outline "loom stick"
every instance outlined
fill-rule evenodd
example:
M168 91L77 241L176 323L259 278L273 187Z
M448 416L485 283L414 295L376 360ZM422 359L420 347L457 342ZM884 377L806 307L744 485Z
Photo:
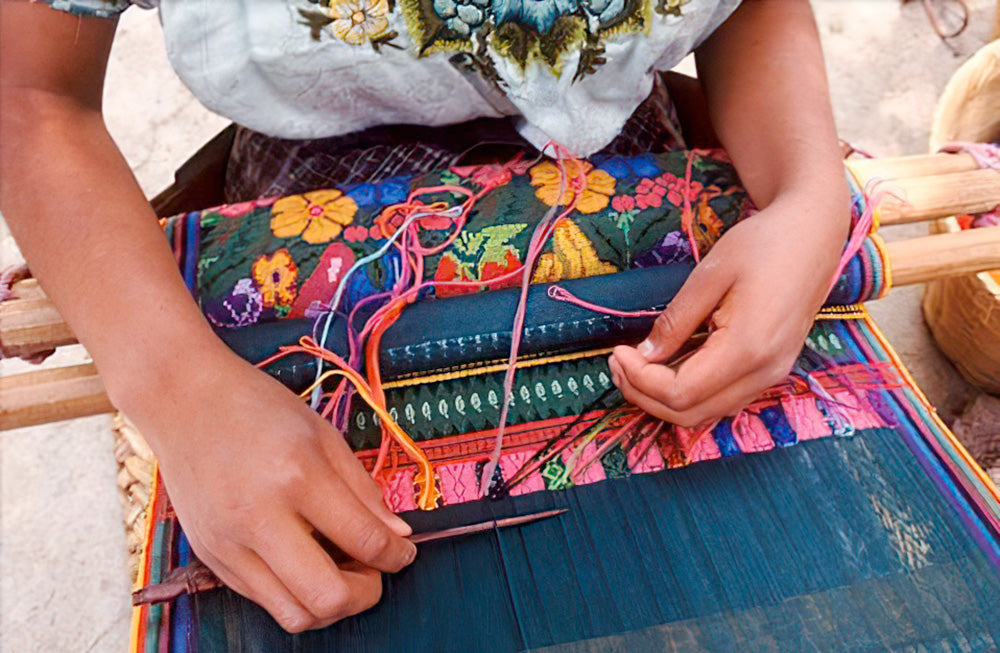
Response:
M63 320L52 302L42 294L40 289L35 289L33 299L13 299L0 303L0 351L7 357L30 357L38 353L76 342L76 338Z
M867 159L852 159L844 162L863 186L875 179L896 180L894 179L921 177L973 171L980 167L970 154L962 152L951 154L947 153Z
M887 193L878 200L878 208L881 224L887 225L926 221L961 214L973 214L991 211L1000 205L1000 170L986 169L977 169L971 171L892 180L875 192L883 190Z
M0 430L11 429L109 412L113 410L95 366L91 363L0 377Z
M887 251L891 262L893 286L908 285L948 277L1000 269L1000 227L986 227L886 243Z
M165 602L186 594L194 594L225 586L203 563L196 559L188 564L171 571L161 583L154 584L135 591L132 595L132 605L152 604ZM568 512L568 508L561 508L483 522L436 531L413 534L407 538L416 545L446 539L454 538L526 524L554 517Z

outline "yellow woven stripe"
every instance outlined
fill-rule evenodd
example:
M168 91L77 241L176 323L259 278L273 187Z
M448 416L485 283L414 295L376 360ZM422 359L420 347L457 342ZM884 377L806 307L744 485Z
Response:
M507 369L507 360L475 364L451 370L418 377L402 379L383 384L383 389L392 389L430 383L435 383L469 377L500 372ZM516 368L521 369L536 366L604 355L608 355L612 352L612 348L603 348L601 349L565 354L545 356L531 359L522 359L517 361Z
M815 320L863 319L868 316L863 304L852 304L850 305L842 305L823 307L817 315Z
M145 511L146 523L142 549L139 556L136 579L132 590L140 590L149 582L149 562L148 558L155 526L154 511L157 501L159 477L158 470L158 461L153 459L152 480L150 487L150 498ZM139 653L145 649L145 641L140 642L139 634L145 606L139 605L132 608L129 649L129 653Z

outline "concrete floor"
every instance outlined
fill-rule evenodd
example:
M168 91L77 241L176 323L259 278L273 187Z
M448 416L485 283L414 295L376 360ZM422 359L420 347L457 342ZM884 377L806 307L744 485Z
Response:
M130 609L124 538L116 486L109 417L96 417L0 434L0 650L7 652L54 651L126 651ZM995 0L970 0L972 15L968 32L946 45L933 34L918 2L903 6L893 0L814 0L826 51L840 135L858 147L881 156L924 152L936 98L955 69L988 39ZM169 184L174 168L227 122L203 110L169 71L154 13L132 10L122 20L110 64L106 94L108 125L147 193L152 194ZM925 329L919 310L920 287L899 289L869 307L917 378L946 418L962 410L974 394L936 350ZM5 265L17 257L16 247L0 221L0 259ZM923 234L923 226L885 230L889 239ZM87 353L78 348L58 355L62 361L85 359ZM1 361L3 375L27 369L16 361Z

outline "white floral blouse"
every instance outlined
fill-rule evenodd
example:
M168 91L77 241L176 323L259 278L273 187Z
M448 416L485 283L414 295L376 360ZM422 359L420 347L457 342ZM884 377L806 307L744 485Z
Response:
M728 17L741 0L40 0L54 8L82 15L112 17L132 4L159 8L170 61L181 78L207 107L252 129L283 138L315 138L339 135L382 124L446 125L482 117L521 115L522 133L539 148L551 140L579 156L591 154L611 141L650 90L655 72L673 67Z

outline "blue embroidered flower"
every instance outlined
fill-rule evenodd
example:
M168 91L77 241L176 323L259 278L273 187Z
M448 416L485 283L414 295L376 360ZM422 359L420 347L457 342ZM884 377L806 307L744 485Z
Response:
M359 207L386 206L403 202L408 198L410 183L410 177L393 177L377 184L365 183L359 184L349 189L346 193Z
M540 34L546 34L558 18L575 12L580 6L578 0L495 0L491 13L499 25L510 20L524 26L531 26Z
M591 158L598 167L617 179L627 179L637 177L652 177L658 175L660 171L651 155L641 155L637 157L630 157L614 156L601 160L597 157Z
M448 29L464 37L470 36L473 30L483 24L487 18L489 5L491 0L433 0L434 11L443 21Z

